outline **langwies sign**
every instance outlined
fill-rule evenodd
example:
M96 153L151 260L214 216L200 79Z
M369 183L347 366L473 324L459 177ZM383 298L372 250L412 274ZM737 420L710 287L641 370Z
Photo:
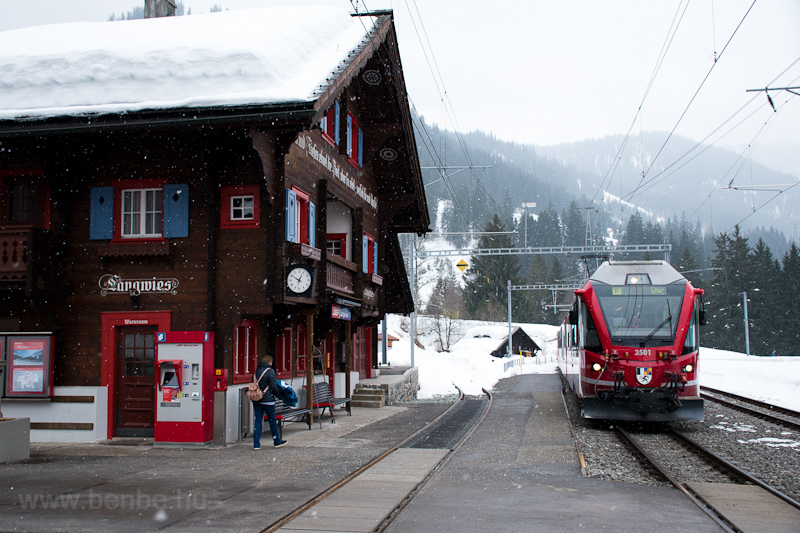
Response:
M101 290L101 295L105 296L109 293L123 293L136 295L146 293L166 293L177 294L178 280L174 278L163 278L135 279L124 279L117 275L106 274L99 279L99 286Z

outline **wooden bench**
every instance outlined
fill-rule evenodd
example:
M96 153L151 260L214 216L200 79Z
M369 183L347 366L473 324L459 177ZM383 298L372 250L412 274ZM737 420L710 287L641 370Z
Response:
M311 409L299 407L288 407L282 400L275 398L275 413L282 439L282 429L284 425L284 422L297 422L304 421L307 423L309 431L311 428ZM304 417L300 420L295 420L299 417ZM266 414L264 419L267 420Z
M351 415L350 403L351 399L349 398L335 398L333 395L327 382L323 381L314 383L313 388L313 407L320 409L320 416L324 414L324 410L327 408L332 418L332 422L335 423L335 416L333 412L334 407L344 404L349 415Z

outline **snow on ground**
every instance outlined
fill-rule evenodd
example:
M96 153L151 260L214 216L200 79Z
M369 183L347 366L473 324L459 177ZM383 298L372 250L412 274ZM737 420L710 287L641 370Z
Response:
M430 332L432 320L428 317L418 317L417 330L422 333L417 338L426 348L415 347L414 364L419 370L420 389L418 399L428 399L436 397L457 394L456 385L467 395L482 395L482 388L490 390L499 380L519 373L519 368L504 371L504 364L507 360L493 357L489 354L506 338L508 330L507 324L472 321L456 321L457 339L466 336L451 346L451 352L437 352L435 348L436 334ZM523 373L556 373L556 358L555 339L558 328L554 326L542 325L514 324L522 327L537 344L544 347L541 355L522 367ZM388 362L394 366L407 366L411 364L408 318L390 314L387 327L389 334L399 338L388 351Z
M455 321L451 351L439 353L435 348L438 337L432 326L434 320L429 317L417 317L418 339L426 348L415 347L414 364L419 370L420 391L417 398L424 399L456 394L455 383L466 395L481 395L483 388L490 390L500 379L523 373L557 373L557 326L530 324L512 324L522 328L543 350L536 358L526 358L523 366L504 370L504 364L510 360L492 357L490 353L507 337L508 324L473 321ZM786 357L750 356L740 353L701 347L698 367L701 385L727 391L800 411L800 357ZM388 351L389 364L395 366L410 366L409 318L390 314L387 326L389 334L399 338Z
M742 353L706 348L701 348L698 370L700 374L701 386L718 389L774 404L789 409L800 411L800 357L782 356L775 357L765 356L748 356Z

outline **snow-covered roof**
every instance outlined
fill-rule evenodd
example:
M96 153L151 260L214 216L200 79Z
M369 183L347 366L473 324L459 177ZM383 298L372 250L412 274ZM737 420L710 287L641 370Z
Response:
M229 11L209 14L124 21L74 23L43 26L0 32L0 120L32 119L196 107L265 105L313 101L328 87L332 73L348 60L348 53L360 48L378 18L370 16L353 17L339 8L324 6L301 6Z

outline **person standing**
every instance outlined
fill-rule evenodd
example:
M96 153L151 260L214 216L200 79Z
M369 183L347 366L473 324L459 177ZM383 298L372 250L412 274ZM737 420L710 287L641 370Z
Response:
M260 358L255 374L258 378L258 387L263 391L263 395L261 399L253 402L254 417L253 450L261 450L260 443L263 426L263 419L266 414L273 439L274 447L278 448L284 446L287 442L281 438L278 425L275 414L275 395L277 394L278 388L275 371L271 366L273 359L271 355L265 355Z

